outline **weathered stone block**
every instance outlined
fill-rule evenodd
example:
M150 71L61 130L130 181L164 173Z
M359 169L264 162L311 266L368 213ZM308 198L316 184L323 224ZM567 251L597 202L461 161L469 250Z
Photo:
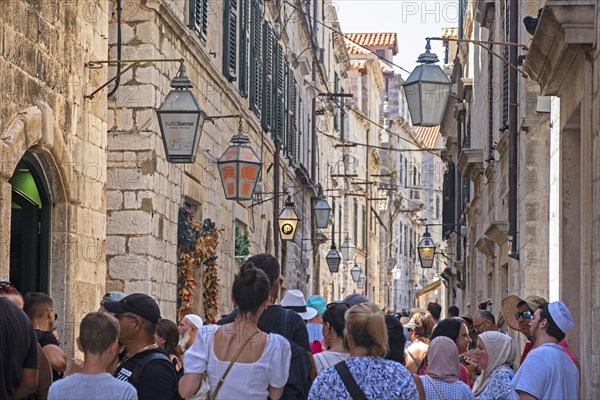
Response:
M152 219L151 215L142 211L114 211L109 213L107 220L107 234L150 234L152 231Z
M106 256L115 255L120 255L125 254L126 248L126 241L125 237L112 235L108 235L106 239Z
M124 208L127 209L138 209L139 207L138 208L137 196L135 192L129 191L124 193Z

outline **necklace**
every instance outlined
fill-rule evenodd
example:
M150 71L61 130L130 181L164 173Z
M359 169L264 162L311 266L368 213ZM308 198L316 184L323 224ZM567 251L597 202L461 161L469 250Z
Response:
M117 367L118 368L131 358L136 355L144 351L152 349L158 348L158 345L156 344L151 344L140 349L134 353L130 355L131 354L127 354L119 363Z

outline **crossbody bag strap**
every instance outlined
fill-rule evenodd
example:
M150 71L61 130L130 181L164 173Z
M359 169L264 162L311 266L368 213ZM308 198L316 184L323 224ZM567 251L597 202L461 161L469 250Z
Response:
M367 400L366 396L362 390L358 385L356 381L352 375L345 361L337 363L334 367L342 380L343 383L353 400Z
M444 400L444 398L441 393L440 391L433 381L428 375L424 375L428 380L431 384L436 392L440 400Z
M228 374L238 358L243 350L252 338L257 335L261 331L256 331L254 334L247 338L243 345L239 349L231 361L223 375L220 379L215 390L209 400L214 400L216 397Z

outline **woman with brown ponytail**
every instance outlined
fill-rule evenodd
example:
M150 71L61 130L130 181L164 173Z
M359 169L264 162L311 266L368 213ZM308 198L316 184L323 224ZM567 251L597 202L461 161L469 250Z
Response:
M388 353L388 338L384 315L376 304L364 303L352 307L345 313L346 326L344 337L349 349L350 357L344 361L320 371L311 388L308 399L396 399L418 399L417 390L411 374L406 368L399 363L382 358Z

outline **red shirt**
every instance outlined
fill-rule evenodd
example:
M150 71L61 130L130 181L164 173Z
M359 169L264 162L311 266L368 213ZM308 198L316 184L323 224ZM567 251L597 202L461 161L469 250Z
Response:
M577 363L578 361L576 357L570 350L568 346L564 340L561 341L557 343L560 345L571 359L574 363ZM535 343L531 342L527 342L521 356L520 363L522 365L527 355L532 349Z

